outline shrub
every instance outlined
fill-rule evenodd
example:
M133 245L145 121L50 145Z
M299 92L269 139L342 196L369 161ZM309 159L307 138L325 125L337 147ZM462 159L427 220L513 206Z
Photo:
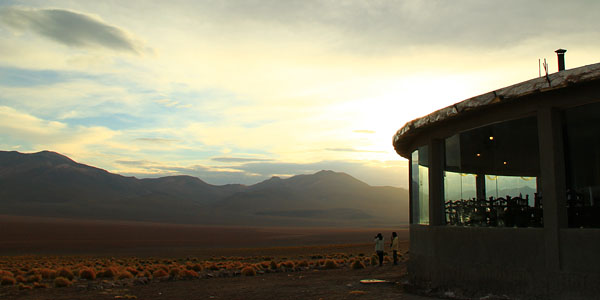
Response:
M191 279L199 277L198 273L192 270L185 270L180 273L181 277L188 279Z
M281 264L287 268L291 268L290 269L294 268L295 265L293 261L287 261Z
M365 265L363 264L361 260L357 259L356 260L355 259L351 265L351 268L354 269L364 269L365 267Z
M23 275L20 275L16 276L16 281L21 283L25 283L27 281L25 277Z
M44 283L34 282L33 287L34 289L38 289L47 288L49 287L48 284Z
M0 277L4 276L8 276L13 277L15 276L12 272L3 270L0 270Z
M54 270L48 268L44 268L40 270L40 274L41 274L43 279L52 279L56 277L57 276L57 272Z
M59 277L61 276L57 277L56 277L54 281L54 286L57 287L67 287L71 285L72 283L70 280L64 277Z
M142 277L151 278L152 276L152 272L148 270L146 270L139 272L137 275L137 277Z
M331 259L327 259L326 261L325 259L324 268L327 269L334 269L338 268L338 267L337 263L333 260Z
M241 274L245 276L255 276L257 274L255 269L254 268L250 266L246 266L241 270Z
M166 272L170 271L169 270L167 266L163 264L160 264L156 265L153 267L164 270Z
M300 267L308 267L309 265L308 261L304 260L301 261L297 263L299 264L296 264Z
M207 268L210 270L220 270L220 268L216 265L218 264L212 263L210 264L209 264Z
M152 274L153 277L158 278L167 277L168 275L168 274L165 270L161 269L157 269L159 270L154 271Z
M377 255L372 255L374 256L371 256L370 264L373 265L377 265L379 261L379 259Z
M12 285L16 284L16 279L14 277L5 275L0 278L0 285L4 285L2 286L8 285Z
M169 270L169 275L174 278L180 276L181 270L179 268L175 267Z
M26 278L26 282L28 283L39 282L42 280L42 276L39 274L33 274L35 275L31 275Z
M127 267L126 270L127 271L133 275L135 276L140 272L135 268L131 267Z
M73 272L69 269L65 267L63 267L59 269L58 268L56 276L61 277L67 278L67 279L71 280L75 277L74 276Z
M278 269L279 266L278 265L275 261L271 261L270 264L270 269L274 270Z
M94 280L96 277L96 272L91 268L84 268L79 271L79 277L83 279L90 280Z
M122 279L129 279L134 277L130 272L126 271L123 271L118 274L117 279L121 280Z
M200 264L196 264L192 265L192 270L198 272L202 271L203 269L202 265Z
M21 290L31 290L33 287L29 285L26 285L22 283L20 283L18 287L20 291Z
M110 278L114 278L115 277L119 274L118 270L114 267L107 267L102 271L97 274L98 277Z

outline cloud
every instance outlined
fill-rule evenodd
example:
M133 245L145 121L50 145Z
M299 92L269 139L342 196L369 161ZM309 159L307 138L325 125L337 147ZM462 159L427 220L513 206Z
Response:
M326 148L325 150L329 151L342 152L348 152L367 153L388 153L385 151L379 151L365 150L361 150L350 148Z
M371 134L375 134L376 132L377 131L369 130L353 130L354 133L360 133Z
M138 54L142 53L142 44L123 30L115 26L108 24L97 18L82 13L61 9L29 9L13 7L0 8L0 20L9 27L19 30L29 30L54 41L70 47L80 48L89 47L95 47L99 46L113 50L133 53Z
M145 160L117 160L114 162L120 165L135 166L143 167L148 166L153 164L152 162Z
M519 0L489 1L458 0L454 1L428 1L414 0L392 1L325 1L317 0L295 1L265 0L261 1L220 1L219 4L204 8L209 10L207 17L215 16L237 22L243 32L257 32L256 27L264 25L269 33L278 32L293 31L295 36L307 35L320 38L337 45L337 49L351 52L374 53L404 51L423 45L464 47L473 46L488 49L504 48L524 41L542 36L555 38L563 34L567 35L578 32L594 32L600 23L596 13L600 7L600 1L563 1L533 0L524 2Z
M267 161L272 161L272 159L249 158L232 157L214 157L216 158L211 158L211 160L221 162L248 162Z
M174 139L156 138L137 138L134 140L145 142L159 144L169 144L174 142L178 142L178 140Z
M70 126L62 122L48 120L5 106L0 106L0 134L2 142L20 146L25 151L34 151L48 150L55 151L66 155L76 160L82 157L91 157L92 166L98 155L96 151L110 149L116 151L131 151L131 147L127 144L115 142L114 138L121 133L101 126Z
M177 101L176 101L168 99L162 99L154 101L159 104L164 105L166 107L171 107L176 106L180 103Z

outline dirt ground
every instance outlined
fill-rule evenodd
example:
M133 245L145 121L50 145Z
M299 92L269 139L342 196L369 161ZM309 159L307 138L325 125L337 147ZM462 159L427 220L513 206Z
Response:
M370 266L360 270L341 269L325 270L311 270L296 272L286 272L265 274L251 277L214 278L179 281L167 281L155 282L145 285L129 285L101 288L97 285L84 283L80 283L68 288L56 288L21 291L15 288L9 289L0 289L0 299L38 299L42 300L79 299L83 300L92 299L154 299L158 300L184 299L188 300L201 299L386 299L429 300L433 299L405 293L402 287L401 283L405 274L405 263L395 266L389 264L382 267ZM391 283L361 284L360 279L386 279Z
M185 261L192 256L198 260L210 261L217 259L229 258L255 263L268 257L276 262L310 260L343 254L350 259L360 257L370 257L373 253L373 237L378 232L384 233L386 237L393 231L397 231L400 238L400 252L403 256L399 264L395 266L388 262L382 267L368 265L363 269L352 269L348 263L335 269L315 267L288 269L283 268L270 272L260 272L255 276L244 276L238 273L205 270L197 279L150 279L146 282L140 282L138 278L118 280L97 279L89 281L76 277L71 286L60 288L54 287L50 279L45 281L50 288L30 289L19 289L18 284L10 286L0 286L0 299L25 299L56 300L79 299L83 300L122 299L310 299L392 299L423 300L432 299L406 293L402 284L405 279L408 244L408 230L404 228L391 229L253 228L215 227L126 222L82 221L43 218L9 217L3 216L0 220L0 241L0 266L15 266L22 263L29 270L41 262L79 260L102 258L119 259L119 257L156 258ZM373 284L360 284L361 279L382 279L390 282Z

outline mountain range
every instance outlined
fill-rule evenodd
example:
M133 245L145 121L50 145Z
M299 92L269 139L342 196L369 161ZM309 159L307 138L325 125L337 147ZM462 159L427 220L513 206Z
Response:
M27 154L13 151L0 151L0 214L11 215L43 216L81 219L126 220L188 224L262 226L394 226L408 224L408 191L400 188L371 186L345 173L330 171L322 171L308 175L299 175L284 179L275 177L253 185L230 184L226 185L211 185L198 178L189 176L174 176L141 179L114 174L102 169L78 163L63 155L48 151Z

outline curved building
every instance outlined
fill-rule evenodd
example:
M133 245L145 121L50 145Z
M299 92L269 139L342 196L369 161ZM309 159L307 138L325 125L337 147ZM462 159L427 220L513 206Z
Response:
M438 288L456 288L497 293L513 293L551 299L598 299L600 292L600 63L551 74L470 98L407 123L394 136L393 144L398 154L410 160L410 248L409 275L412 285Z

